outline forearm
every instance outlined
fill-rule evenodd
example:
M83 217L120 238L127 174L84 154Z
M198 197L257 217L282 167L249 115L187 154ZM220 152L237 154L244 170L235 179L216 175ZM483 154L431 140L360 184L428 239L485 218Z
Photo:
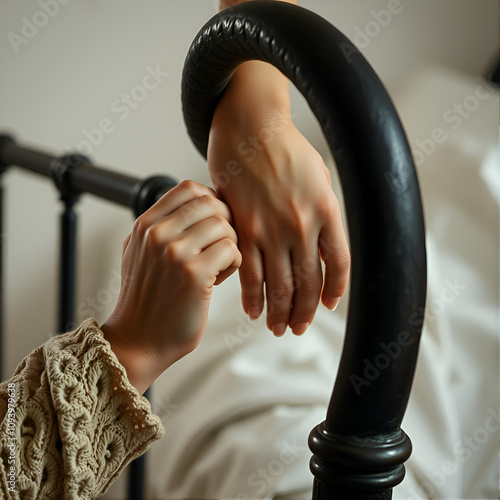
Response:
M241 64L234 73L227 91L227 100L231 100L231 108L244 113L247 118L254 118L266 121L266 116L274 120L277 113L283 118L290 118L289 79L271 64L260 61L254 60ZM220 0L220 10L224 9L249 0ZM274 0L297 5L299 0Z
M100 496L119 475L128 463L141 454L165 432L160 419L152 414L150 405L131 385L94 320L87 320L75 331L54 337L27 356L18 367L10 380L0 384L0 444L7 447L9 464L0 473L0 498L19 498L19 491L30 485L31 498L75 498L82 484L87 484L85 498ZM75 467L80 457L85 457L79 466Z

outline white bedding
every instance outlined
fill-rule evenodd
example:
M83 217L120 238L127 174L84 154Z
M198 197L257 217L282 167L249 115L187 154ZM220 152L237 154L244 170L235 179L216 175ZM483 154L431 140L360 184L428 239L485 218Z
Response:
M476 79L434 67L393 96L412 146L424 144L438 126L447 136L429 155L421 153L418 167L428 232L428 307L416 377L403 427L414 443L413 455L407 463L407 477L395 491L394 498L498 498L498 441L500 425L498 394L498 209L493 195L500 187L498 140L498 98ZM155 384L151 403L166 425L166 436L152 447L148 455L148 498L269 498L282 496L309 498L312 479L308 465L310 454L306 444L310 429L324 419L341 351L347 298L333 314L321 306L309 331L299 339L290 334L276 340L261 321L250 323L241 309L238 278L234 277L216 290L206 335L196 351L167 371ZM478 107L459 123L452 106L465 102L472 109L476 90ZM107 498L124 498L120 484L109 491Z

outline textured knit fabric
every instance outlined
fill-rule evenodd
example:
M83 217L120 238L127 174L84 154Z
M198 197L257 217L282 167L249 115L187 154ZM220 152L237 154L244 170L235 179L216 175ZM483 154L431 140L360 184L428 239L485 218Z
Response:
M94 320L87 320L75 331L53 338L26 357L17 368L11 379L0 384L0 499L79 499L93 499L105 492L129 462L141 454L156 440L162 437L164 429L159 418L151 413L150 403L129 382L124 369L117 359Z

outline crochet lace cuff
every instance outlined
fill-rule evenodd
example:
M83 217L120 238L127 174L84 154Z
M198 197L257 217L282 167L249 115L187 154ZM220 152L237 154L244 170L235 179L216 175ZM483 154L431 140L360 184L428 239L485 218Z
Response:
M0 385L0 463L2 484L0 490L7 494L7 498L57 498L64 493L64 498L79 499L94 498L105 492L129 462L141 454L155 441L163 436L164 429L159 418L152 414L149 402L129 382L124 368L118 361L95 321L87 320L77 330L53 338L26 357L17 368L11 380ZM6 491L5 477L9 469L5 460L10 454L11 433L7 432L7 393L12 387L15 393L14 438L17 444L15 456L15 493Z

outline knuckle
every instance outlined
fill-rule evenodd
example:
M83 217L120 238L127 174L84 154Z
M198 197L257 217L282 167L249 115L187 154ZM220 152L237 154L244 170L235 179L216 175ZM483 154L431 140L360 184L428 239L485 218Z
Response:
M340 204L337 198L333 192L329 187L329 190L326 196L322 198L322 201L315 206L315 210L319 219L329 224L341 224L341 209Z
M315 221L317 218L317 214L310 209L310 207L303 205L294 205L290 207L286 214L282 215L283 226L286 230L293 234L296 241L300 243L301 245L306 246L311 237L311 236L315 229Z
M178 184L178 188L182 190L186 190L193 193L197 193L199 190L199 184L194 181L190 179L187 179L182 181Z
M263 282L263 278L261 274L258 270L254 269L249 269L243 270L243 268L240 272L241 277L245 284L247 288L251 288L254 289L258 287L262 287Z
M302 209L303 207L298 205L293 201L289 201L287 208L281 215L282 222L287 229L292 230L296 232L300 235L304 230L307 225L307 223L304 211Z
M149 225L146 216L143 214L136 219L134 223L132 232L135 236L144 237L148 229Z
M307 296L319 296L321 289L323 284L321 279L316 278L306 278L300 283L301 293Z
M236 247L237 247L238 243L238 237L236 232L232 226L229 226L231 225L227 223L228 237L229 238L233 241Z
M239 254L239 252L238 248L236 244L233 240L228 237L227 237L222 240L223 244L227 247L228 251L234 254Z
M192 263L188 261L182 261L182 269L185 281L192 285L196 285L201 284L202 278L202 274L196 266Z
M129 234L125 239L123 242L122 246L122 250L125 251L129 243L131 238L131 234Z
M268 296L271 302L278 306L283 306L290 303L291 298L294 292L294 288L293 283L289 282L283 282L273 288L270 292Z
M345 250L346 251L339 252L335 257L334 261L334 265L336 270L341 273L345 273L348 272L351 266L351 257L349 251Z
M213 218L216 223L221 226L225 230L230 228L231 227L225 217L221 214L217 213L218 214L213 215Z
M155 248L159 247L162 243L161 235L159 229L157 225L153 225L145 230L144 237L146 241L148 246Z
M201 205L204 205L210 207L215 207L216 205L216 198L213 196L209 194L202 194L196 198L196 202Z
M237 263L238 267L240 267L242 262L242 255L238 247L237 243L232 240L230 240L230 243L233 249L234 254L235 254L237 259Z
M254 243L256 241L261 239L263 232L264 224L260 215L255 213L250 213L245 215L244 224L237 225L239 230L240 236L244 235L246 241Z
M297 212L297 215L291 220L287 223L285 221L285 227L290 233L294 234L294 240L302 246L306 245L309 239L311 231L311 226L310 221L305 218L304 215Z
M194 197L187 205L186 210L190 216L199 212L207 212L211 213L216 211L216 201L214 197L208 194L205 194Z
M213 218L215 223L217 225L219 232L220 230L225 238L226 238L236 247L238 240L236 232L224 216L217 213Z
M178 241L174 241L169 244L166 248L165 253L167 260L177 265L182 265L186 268L185 257L186 257L181 245Z
M236 243L230 238L229 237L225 237L222 241L227 246L229 250L233 251L238 250Z
M293 294L294 292L294 288L293 283L290 283L286 282L281 284L275 289L279 294L283 296L288 296Z

